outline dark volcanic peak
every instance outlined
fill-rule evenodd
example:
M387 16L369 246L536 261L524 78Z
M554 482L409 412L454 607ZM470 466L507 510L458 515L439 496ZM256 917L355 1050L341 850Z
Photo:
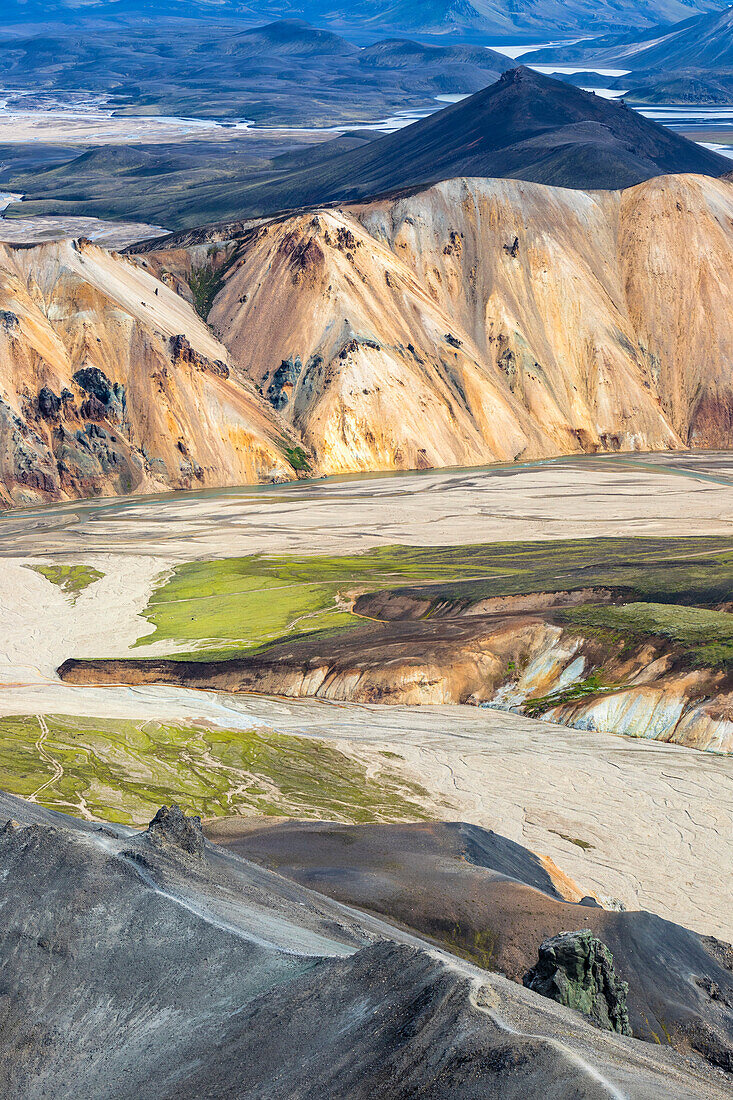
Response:
M241 32L232 39L230 44L232 49L244 49L248 54L275 51L279 54L306 55L328 55L359 54L358 48L342 37L327 30L319 29L300 19L285 19L275 21L266 25Z
M623 106L520 66L506 71L498 81L470 97L390 135L321 163L315 170L297 170L274 185L248 191L246 213L263 213L332 201L356 201L381 194L410 189L455 177L506 177L580 189L616 189L630 186L659 174L694 173L721 176L731 169L729 161Z

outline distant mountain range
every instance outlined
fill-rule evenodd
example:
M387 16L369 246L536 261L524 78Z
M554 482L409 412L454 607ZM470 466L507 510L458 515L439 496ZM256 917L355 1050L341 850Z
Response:
M526 55L523 60L533 63L554 62L593 66L618 66L628 69L632 75L615 80L614 86L621 87L633 102L667 103L726 104L733 102L733 6L719 12L708 13L683 21L670 28L658 27L646 31L607 35L573 45L544 49Z
M0 66L6 86L36 92L95 92L107 99L110 107L122 113L239 120L245 117L267 126L328 126L343 122L370 122L401 110L433 108L437 94L470 94L493 82L512 63L506 56L477 45L427 45L404 39L383 39L361 48L342 36L291 18L248 29L234 23L124 24L111 30L106 23L87 23L82 34L74 27L54 27L52 33L25 27L23 33L0 33Z
M722 6L715 0L602 0L595 4L588 0L407 0L359 0L347 6L329 0L151 0L7 0L2 16L6 23L108 17L113 19L151 16L156 19L178 17L214 20L238 18L255 24L265 18L296 16L327 24L333 28L372 36L387 32L479 38L490 35L555 36L570 33L597 33L606 29L641 28L661 23L670 24L701 12L716 11Z
M573 64L618 64L635 71L659 71L713 69L724 69L733 66L733 7L727 7L723 10L701 15L684 21L670 28L657 27L644 32L608 35L572 45L540 50L526 55L522 60L541 63L563 60Z

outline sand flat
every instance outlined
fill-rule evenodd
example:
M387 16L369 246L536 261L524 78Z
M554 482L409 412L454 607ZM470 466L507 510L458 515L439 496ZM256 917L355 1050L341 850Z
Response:
M554 860L584 888L632 907L645 907L704 932L732 939L728 880L721 870L733 864L733 760L674 746L569 729L515 715L460 706L405 708L231 696L173 688L81 687L61 683L53 676L56 665L69 655L121 656L150 625L140 616L157 577L179 561L256 553L344 553L384 544L431 545L614 535L730 535L733 545L733 455L701 454L574 459L513 467L360 478L117 500L99 500L5 513L0 524L0 714L61 714L202 721L229 728L262 726L286 733L323 737L367 763L383 750L400 754L406 773L427 788L435 817L468 820L497 831ZM90 564L106 576L83 591L75 604L26 566L44 562Z
M98 553L151 554L182 561L257 553L349 553L380 545L453 545L495 541L528 541L587 537L733 535L733 455L704 452L696 454L585 456L471 470L465 469L331 478L314 481L136 497L74 502L6 512L0 519L0 557L30 554L63 555L65 560Z

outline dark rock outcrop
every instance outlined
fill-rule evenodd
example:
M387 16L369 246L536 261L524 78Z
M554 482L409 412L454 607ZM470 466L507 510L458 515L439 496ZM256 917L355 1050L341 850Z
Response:
M74 380L89 396L81 406L81 417L92 420L106 419L122 424L125 418L125 389L119 382L112 383L98 367L87 367L76 371L73 376Z
M267 389L267 399L275 409L280 410L288 403L302 371L302 363L300 357L296 356L287 360L283 360L273 375L270 384Z
M41 415L44 419L53 419L59 414L62 403L60 398L48 387L44 385L39 392L38 397L38 408Z
M524 985L535 992L582 1013L602 1028L631 1036L626 1000L628 984L619 980L614 968L612 952L588 929L574 932L565 932L543 942L540 946L537 964L524 975Z
M151 821L145 835L153 843L165 845L174 845L191 855L203 856L205 842L199 816L186 816L177 803L172 803L170 807L162 806Z
M211 360L194 350L187 338L181 334L171 336L169 341L172 360L176 363L185 364L199 370L208 372L223 378L229 378L229 369L225 363L219 360Z

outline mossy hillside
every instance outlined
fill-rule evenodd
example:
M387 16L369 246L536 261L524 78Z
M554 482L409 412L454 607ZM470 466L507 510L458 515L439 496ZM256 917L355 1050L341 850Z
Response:
M236 249L232 251L227 251L213 244L208 250L208 264L191 269L188 279L188 284L192 294L196 311L202 319L206 321L213 305L214 300L223 286L226 276L234 261Z
M660 603L633 602L621 605L587 605L562 611L559 615L560 621L584 633L628 647L650 639L658 639L671 643L694 667L733 670L733 614L712 609ZM599 682L598 690L604 686ZM534 704L543 702L535 699Z
M424 585L420 595L444 612L446 604L459 609L487 598L542 592L573 590L589 587L609 588L628 598L653 602L712 606L730 598L733 591L733 544L729 538L606 538L529 543L503 543L414 551L413 572L439 559L445 567L451 560L458 567L450 580L440 579L432 582L427 567L424 572Z
M72 603L75 603L81 593L88 587L103 577L103 573L89 566L81 565L30 565L28 567L61 589L64 594L70 597Z
M629 596L662 602L711 604L728 598L733 587L733 545L723 538L665 539L620 538L529 543L501 543L456 547L380 547L360 554L337 556L254 556L183 564L154 592L144 614L156 629L138 641L139 646L162 641L192 646L194 652L185 656L224 657L246 652L303 633L357 625L360 619L342 609L348 593L386 589L418 591L435 606L461 608L485 598L590 587L610 587Z
M395 762L388 762L375 753L368 765L318 740L261 731L246 731L129 720L99 719L45 715L0 717L0 756L3 761L3 788L24 797L35 795L41 805L69 813L130 824L145 824L161 804L176 801L188 812L210 817L231 814L280 815L350 822L426 820L427 791L404 778Z

